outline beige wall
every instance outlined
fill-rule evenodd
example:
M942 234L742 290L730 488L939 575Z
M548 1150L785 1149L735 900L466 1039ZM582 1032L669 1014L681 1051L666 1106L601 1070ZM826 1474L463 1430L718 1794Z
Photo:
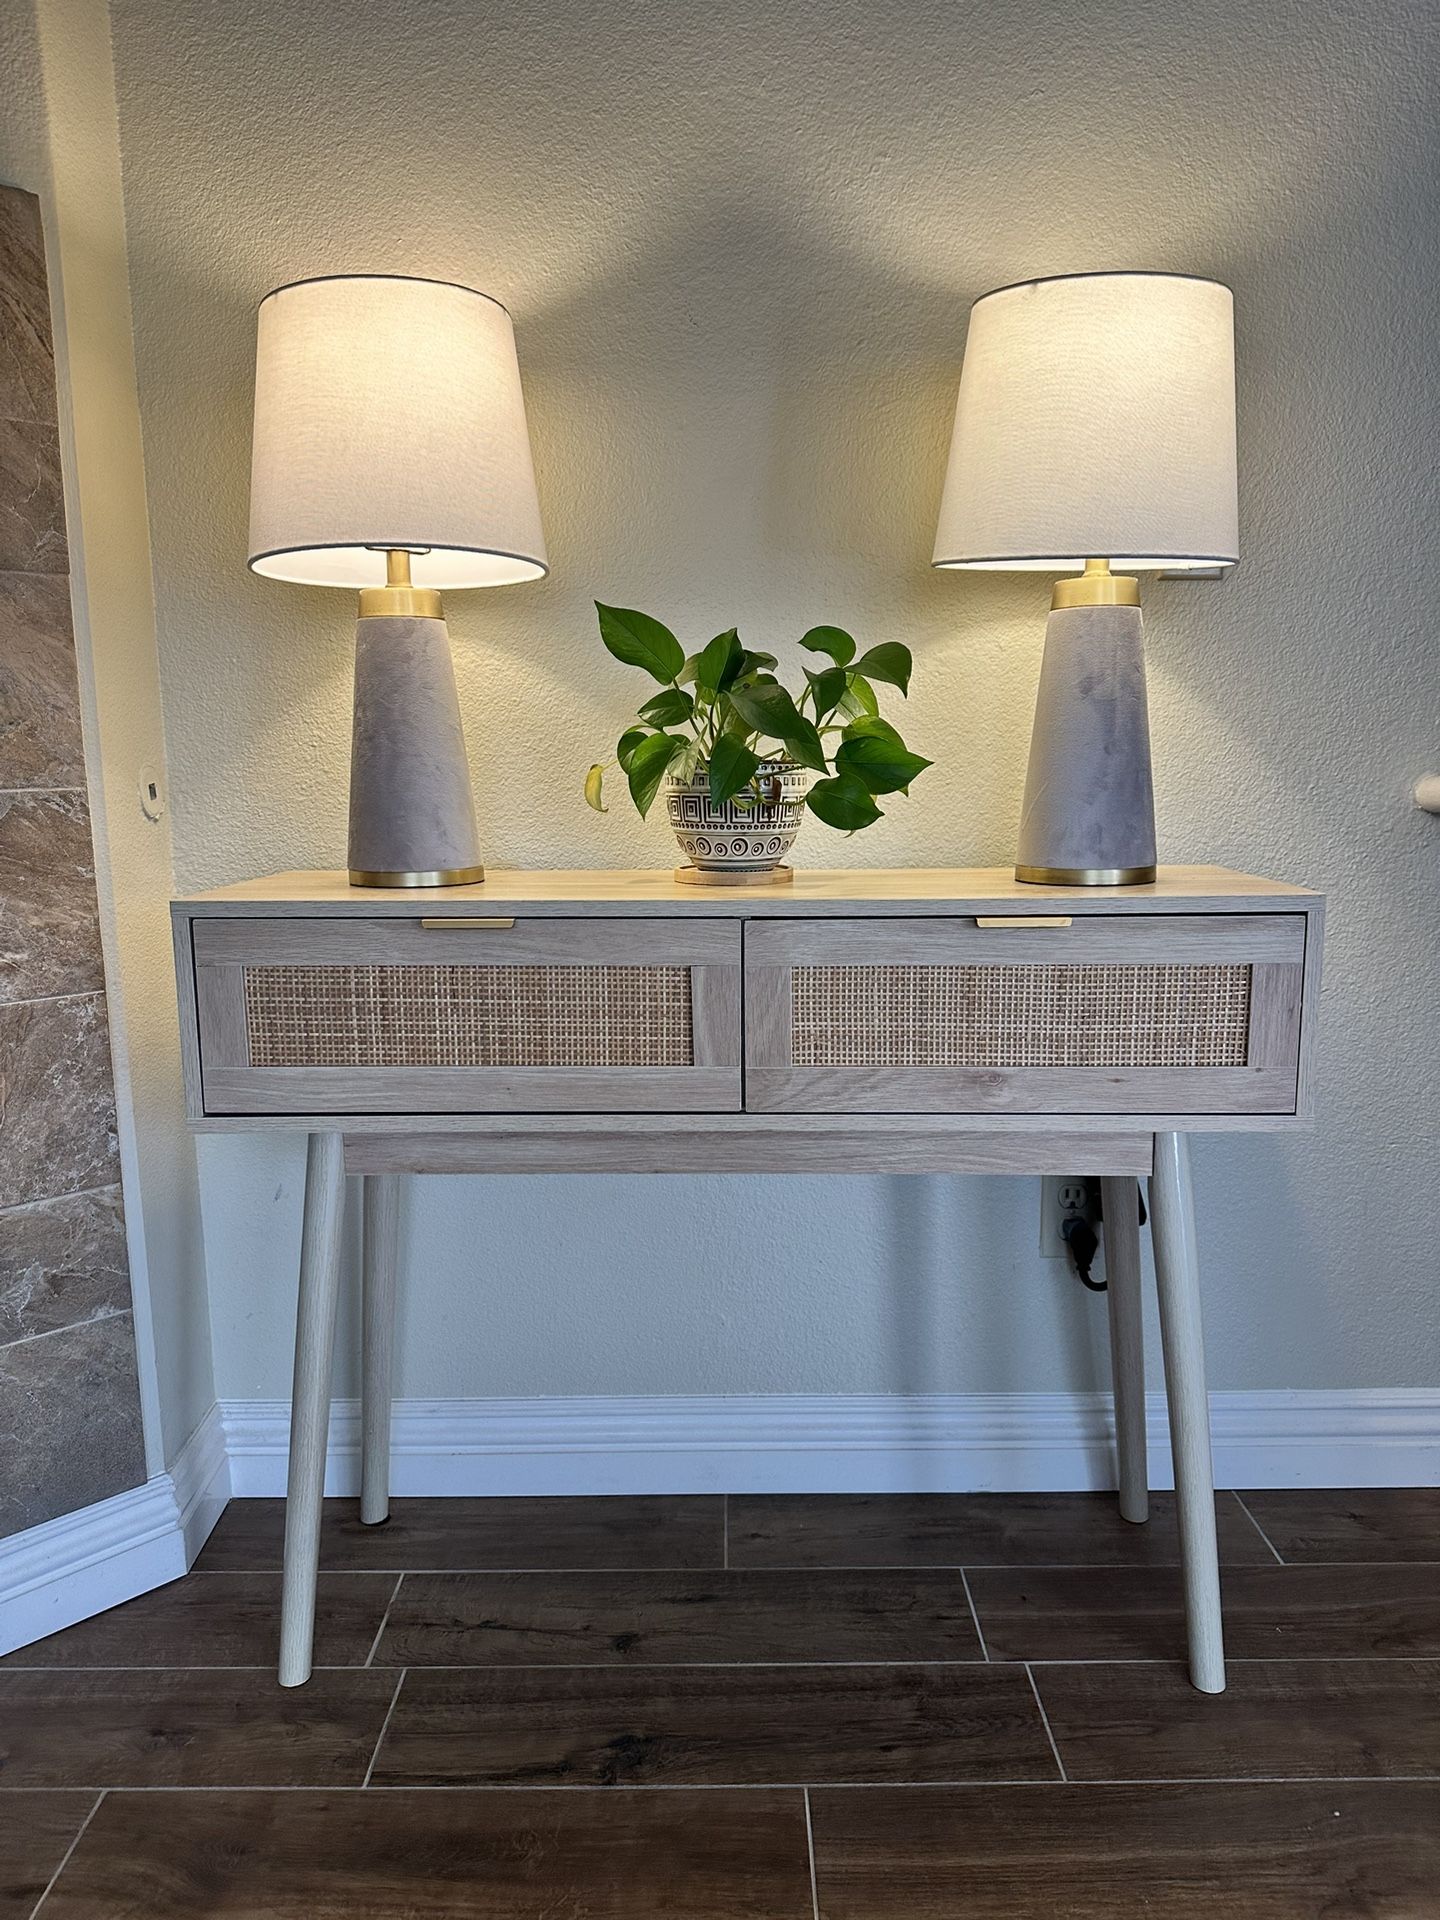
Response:
M60 446L71 557L74 623L115 1067L120 1152L149 1470L153 1473L172 1459L214 1398L194 1151L183 1124L167 913L172 858L168 820L152 823L141 811L137 779L144 765L164 776L165 754L151 586L146 494L136 393L109 21L103 0L39 0L7 9L4 25L0 174L41 197L47 246L60 407Z
M1202 1141L1196 1159L1218 1387L1417 1385L1436 1381L1437 825L1409 809L1408 785L1439 747L1430 550L1434 179L1425 146L1433 49L1422 4L1225 0L1179 5L780 0L577 8L565 0L252 0L116 0L115 24L128 230L179 880L189 886L288 865L337 864L343 854L350 608L343 596L262 583L243 571L254 304L279 280L358 267L453 277L496 293L514 310L554 570L548 583L454 598L451 623L491 864L670 864L664 827L582 808L578 780L624 719L631 684L595 642L592 597L650 608L696 639L730 623L782 652L814 620L912 644L918 662L906 733L937 765L876 831L849 843L810 825L798 856L811 863L1002 862L1011 853L1048 588L1041 579L936 577L926 568L969 301L1025 274L1142 265L1218 275L1238 295L1244 564L1224 586L1156 584L1147 594L1162 852L1172 860L1217 860L1316 884L1334 895L1318 1131L1310 1138ZM736 1181L418 1183L411 1200L401 1388L408 1393L1059 1388L1095 1377L1101 1308L1036 1253L1038 1203L1031 1183ZM293 1144L215 1139L201 1153L219 1385L229 1395L284 1393L301 1158Z

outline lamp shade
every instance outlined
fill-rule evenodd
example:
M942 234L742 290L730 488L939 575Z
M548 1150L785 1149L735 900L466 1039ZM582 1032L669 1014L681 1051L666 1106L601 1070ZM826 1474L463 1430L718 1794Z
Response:
M409 548L415 585L440 589L495 585L543 577L547 567L511 319L498 301L458 285L398 276L358 275L312 279L283 287L267 296L259 308L248 564L258 573L283 580L353 588L380 585L386 580L385 549Z
M1238 553L1232 293L1218 282L1181 275L1121 271L1028 281L984 296L972 307L934 557L936 567L1067 570L1099 558L1133 568L1184 568L1233 563Z

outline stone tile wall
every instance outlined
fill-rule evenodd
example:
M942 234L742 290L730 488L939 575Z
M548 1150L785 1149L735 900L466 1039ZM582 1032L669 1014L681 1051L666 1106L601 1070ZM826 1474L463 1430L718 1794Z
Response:
M39 208L33 196L0 186L0 1535L11 1534L143 1482L145 1471L115 1127L114 1097L71 615L51 332Z

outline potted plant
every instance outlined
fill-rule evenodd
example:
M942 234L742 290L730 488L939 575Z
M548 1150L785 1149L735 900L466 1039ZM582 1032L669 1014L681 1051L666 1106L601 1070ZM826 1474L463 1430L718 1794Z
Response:
M883 817L876 796L903 791L931 762L909 750L895 727L880 716L876 682L907 693L913 660L905 645L884 642L858 656L854 638L836 626L815 626L799 642L825 664L804 670L806 685L796 698L775 677L776 656L745 649L733 627L688 657L672 631L648 614L596 603L602 642L617 659L648 674L660 686L621 735L613 761L592 766L584 782L587 803L602 813L604 771L617 763L643 818L665 782L670 822L689 865L677 870L677 878L704 884L743 884L791 877L782 862L801 826L805 807L828 826L852 833Z

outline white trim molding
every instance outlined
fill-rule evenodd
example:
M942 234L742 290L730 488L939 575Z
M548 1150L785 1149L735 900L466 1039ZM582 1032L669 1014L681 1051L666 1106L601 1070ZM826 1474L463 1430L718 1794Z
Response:
M392 1490L397 1496L534 1495L636 1493L1099 1490L1114 1486L1113 1429L1108 1393L889 1396L715 1396L398 1400L392 1425ZM1217 1485L1232 1487L1425 1485L1440 1482L1440 1389L1212 1393L1210 1400ZM289 1407L285 1401L230 1400L219 1403L234 1495L279 1497L285 1492ZM359 1487L359 1404L343 1400L332 1408L326 1493L354 1497ZM1171 1485L1169 1438L1162 1396L1147 1399L1152 1486Z
M1113 1430L1107 1393L891 1396L713 1396L402 1400L394 1404L392 1486L397 1496L588 1495L659 1493L1104 1490L1114 1486ZM213 1406L170 1468L144 1485L0 1542L0 1655L182 1576L232 1497L284 1496L289 1424L288 1401L229 1400ZM1395 1486L1440 1484L1440 1389L1211 1394L1216 1484L1235 1487ZM326 1492L354 1497L359 1485L359 1405L347 1400L332 1409ZM1170 1485L1169 1445L1163 1398L1147 1399L1152 1485Z
M230 1477L219 1410L212 1406L168 1472L152 1476L145 1484L0 1541L0 1654L5 1654L184 1575L230 1497Z

